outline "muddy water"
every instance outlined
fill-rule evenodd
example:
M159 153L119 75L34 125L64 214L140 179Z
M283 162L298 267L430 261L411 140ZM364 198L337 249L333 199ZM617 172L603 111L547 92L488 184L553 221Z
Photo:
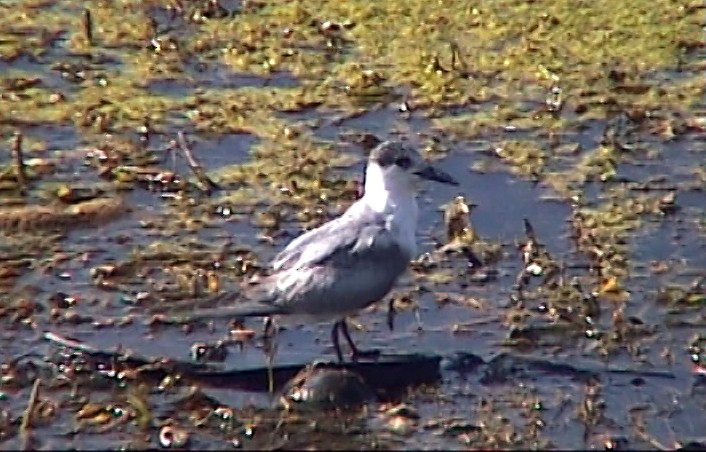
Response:
M704 243L690 221L697 217L705 200L702 192L694 191L679 196L686 220L671 218L649 224L631 241L635 267L630 287L633 301L653 307L636 309L642 320L658 329L646 347L647 361L658 364L640 364L624 353L603 361L591 353L591 342L579 339L566 344L535 349L520 355L545 358L597 372L603 413L615 424L588 433L576 414L584 396L586 382L571 376L533 370L509 370L506 379L483 379L483 372L446 370L437 391L444 395L444 400L412 393L409 400L430 425L404 438L401 444L451 448L460 447L453 434L437 434L445 429L434 425L433 419L470 419L489 399L497 412L518 412L518 400L541 399L544 433L556 447L574 447L595 442L604 435L620 437L632 433L624 425L635 406L669 411L669 419L647 425L655 435L665 438L699 437L704 419L703 393L695 386L696 397L689 397L694 380L684 349L688 337L698 330L693 328L668 329L661 323L662 310L654 307L654 291L666 277L656 278L644 271L645 261L666 260L688 268L691 277L706 265ZM571 256L568 226L569 205L545 199L546 189L503 173L478 173L469 170L472 158L460 146L440 160L440 166L462 181L458 188L430 187L422 193L419 235L422 253L433 250L433 237L444 237L440 205L461 193L479 205L472 215L473 226L481 238L500 243L507 256L494 265L499 277L489 282L468 287L464 293L481 301L482 308L470 309L465 306L437 305L431 293L419 297L421 329L411 311L398 314L394 332L387 329L383 307L364 313L356 319L367 331L353 333L362 347L376 347L389 354L421 352L451 357L458 352L475 353L488 361L507 350L502 344L508 333L503 317L520 264L514 247L523 239L522 219L527 217L554 256ZM63 261L47 272L33 271L23 277L16 287L36 286L43 295L60 292L100 303L79 304L78 311L90 316L105 317L118 316L128 310L140 318L140 305L127 309L135 294L119 292L106 295L91 284L90 268L119 260L153 241L154 234L139 224L164 216L164 203L156 193L134 192L128 196L132 212L124 218L99 227L69 232L61 243L74 253L88 255L88 259ZM39 325L109 351L117 346L146 355L189 360L189 350L195 342L213 342L227 333L227 320L213 322L212 328L197 328L187 335L178 327L151 329L140 324L97 329L89 323L76 325ZM329 342L329 324L297 325L279 332L275 364L296 364L334 357ZM217 140L196 141L193 148L206 168L247 160L250 139L246 136L227 136ZM197 248L201 242L224 246L232 241L257 247L256 229L242 223L224 222L220 226L196 233L178 232L171 238L187 239ZM29 350L40 356L52 350L34 332L21 328L3 332L3 349L7 356L17 356ZM233 390L206 388L206 393L229 406L268 406L272 399L265 394L243 393ZM239 369L266 365L265 355L259 347L251 343L240 350L234 347L223 364L224 368ZM369 129L364 116L356 120L354 128L344 122L339 130L375 130L381 113L371 115ZM70 147L65 131L46 129L47 137ZM27 391L11 394L7 402L17 410L21 407ZM261 259L270 258L283 243L260 247ZM665 348L675 354L675 365L659 364ZM637 369L634 374L611 374L604 371L611 368ZM638 370L665 370L665 376L645 377ZM81 448L99 444L89 437L75 440ZM61 428L41 433L48 442L60 434ZM400 291L414 283L407 276L399 283ZM346 177L360 177L359 164ZM461 324L464 331L453 333L450 326ZM435 290L458 290L450 283ZM119 444L118 437L101 439ZM462 270L464 261L450 264ZM395 113L385 113L393 124ZM639 177L638 167L628 170ZM381 130L375 135L388 138ZM259 322L249 323L258 330Z
M467 261L457 255L444 259L439 270L453 276L442 280L410 271L399 283L394 294L408 294L419 308L398 313L393 331L388 330L384 303L358 315L353 335L362 348L378 348L389 356L417 353L442 356L441 379L435 386L411 388L400 400L419 414L406 419L408 429L395 429L379 403L361 415L362 426L342 432L344 422L302 438L271 428L262 435L194 427L190 447L224 448L237 436L245 447L283 445L457 449L466 447L671 448L689 441L705 441L706 385L696 373L689 345L705 334L703 286L695 287L687 301L664 300L663 291L677 286L684 290L706 274L704 163L703 103L694 105L695 124L667 140L625 118L605 117L571 125L577 115L565 111L566 129L557 134L560 143L580 146L572 155L549 154L545 168L564 174L576 171L575 164L603 142L610 128L624 147L613 178L580 184L582 202L592 207L642 196L675 194L676 210L640 216L641 223L615 242L626 245L627 273L620 283L630 295L621 301L603 293L598 299L602 313L578 329L546 312L551 290L530 295L518 308L515 281L523 267L517 247L526 241L522 219L530 219L539 241L564 268L562 278L579 277L587 293L606 287L573 242L572 201L546 178L534 183L497 152L501 140L526 140L542 148L549 148L547 133L499 123L477 137L454 136L420 112L400 112L401 97L393 101L373 102L353 113L339 106L312 106L296 112L270 111L270 115L353 158L353 165L331 169L326 177L360 180L366 152L349 137L367 132L382 140L401 137L420 144L441 143L430 155L461 182L460 187L427 186L420 196L419 252L430 254L446 235L441 206L460 194L477 205L470 217L476 234L499 251L486 268L493 277L473 280ZM27 158L45 159L53 165L26 197L43 205L59 185L93 186L124 197L127 211L101 222L1 233L0 263L26 261L17 274L3 273L2 308L27 299L39 307L29 320L0 319L0 350L3 364L30 362L53 371L57 347L41 339L46 330L73 338L98 349L188 361L193 343L213 343L227 336L230 318L191 327L146 325L155 305L149 294L191 301L182 278L217 270L225 290L235 290L239 281L237 253L249 249L264 263L303 229L290 215L281 226L285 233L265 241L251 219L252 206L218 201L239 187L232 182L210 197L194 189L165 192L145 183L117 189L91 165L99 149L116 149L140 137L135 117L109 132L68 119L31 122L24 113L22 120L4 120L2 134L18 130L25 136ZM141 147L127 148L121 163L149 166L193 180L188 164L168 145L180 130L187 133L194 156L210 175L252 161L265 137L231 124L245 107L218 104L213 110L229 112L221 130L197 125L196 98L209 90L288 90L303 82L287 69L259 76L208 59L207 64L184 64L177 76L151 77L142 88L180 104L159 119L146 144L153 157L144 165ZM160 422L171 417L186 425L178 400L187 385L171 392L148 386L151 423L138 428L135 418L124 423L91 430L77 419L77 412L87 404L130 406L139 413L137 401L124 401L140 382L77 382L69 374L45 378L58 386L41 394L54 410L32 430L33 444L40 448L157 447ZM125 70L124 63L108 58L89 69L87 79L73 80L48 67L55 58L85 58L67 51L69 37L62 34L42 56L0 62L0 72L37 73L46 89L74 95L112 70ZM274 365L300 365L333 358L329 324L289 325L278 332ZM0 386L0 443L5 450L19 447L27 440L19 431L36 372L27 373ZM195 383L219 405L241 410L272 406L270 394ZM232 348L223 362L214 365L226 370L260 368L269 362L258 339ZM111 287L98 285L95 270L130 261L140 269ZM678 70L651 73L650 83L663 84L686 77ZM536 340L521 344L510 341L520 326L536 332ZM477 104L453 109L455 115L482 113L494 105ZM70 301L70 317L55 316L52 310L57 298ZM483 358L484 365L463 365L463 353ZM15 192L1 192L2 205L19 203ZM261 198L253 210L267 209L272 203ZM0 165L10 165L10 153L2 152ZM517 104L531 110L533 102L516 98ZM252 319L245 325L259 332L261 323ZM457 296L453 302L439 301L444 293ZM169 15L160 9L159 22L170 22ZM228 11L240 6L240 2L224 2ZM650 182L649 190L629 185ZM189 27L178 19L169 27ZM605 340L621 330L620 339Z

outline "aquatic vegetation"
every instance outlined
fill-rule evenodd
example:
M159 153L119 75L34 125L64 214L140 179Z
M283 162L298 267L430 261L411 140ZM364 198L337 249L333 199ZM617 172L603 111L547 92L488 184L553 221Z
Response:
M0 3L0 316L4 356L0 373L0 441L9 448L62 446L52 431L70 432L77 445L131 447L398 447L421 444L430 448L673 447L702 442L703 406L703 287L706 100L703 2L698 0L554 1L337 1L19 0ZM420 236L424 250L386 307L373 307L356 320L367 335L400 353L413 347L499 353L491 359L452 358L441 384L410 390L404 397L352 417L319 417L221 400L199 381L186 382L174 359L242 368L265 348L257 325L227 324L225 337L215 337L224 322L188 322L188 313L221 289L237 292L289 238L342 212L360 193L359 165L376 140L401 135L445 162L463 182L463 192L424 193ZM57 330L113 350L108 368L91 367L77 350L51 353L36 338L45 330ZM320 349L293 356L287 343L321 332L310 326L283 331L282 360L318 357ZM131 348L160 346L176 356L130 367ZM166 323L164 312L184 312L185 322ZM694 386L684 388L685 372L694 372ZM535 361L502 353L519 349ZM548 363L549 357L570 362L572 366ZM649 390L652 399L629 398Z

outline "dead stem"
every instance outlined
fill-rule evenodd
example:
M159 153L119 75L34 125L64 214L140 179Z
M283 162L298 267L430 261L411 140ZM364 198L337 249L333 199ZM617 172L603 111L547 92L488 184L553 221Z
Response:
M93 28L91 14L90 10L87 7L84 11L82 26L83 24L83 31L84 37L88 46L93 45Z
M23 450L28 450L31 448L30 443L30 432L33 426L33 419L37 404L38 403L39 389L41 382L41 378L36 378L32 388L28 402L27 408L25 409L20 427L20 432L23 439Z
M450 41L449 46L451 54L451 68L455 70L458 64L460 70L460 74L467 74L468 72L467 65L461 56L460 47L456 41Z
M653 447L658 450L672 450L672 448L666 446L653 437L648 433L643 419L641 415L636 413L631 413L630 417L632 423L635 434L639 439L648 443Z
M190 168L199 182L199 188L209 196L213 190L218 189L218 185L209 178L201 166L196 160L193 155L183 132L179 130L178 135L178 144L185 157Z
M48 341L64 347L78 350L84 352L90 353L95 352L95 349L82 343L82 342L66 337L53 332L48 331L43 334L44 339Z
M15 132L11 141L11 148L14 160L16 174L17 180L21 193L25 193L27 184L27 180L24 162L22 145L23 137L20 132Z

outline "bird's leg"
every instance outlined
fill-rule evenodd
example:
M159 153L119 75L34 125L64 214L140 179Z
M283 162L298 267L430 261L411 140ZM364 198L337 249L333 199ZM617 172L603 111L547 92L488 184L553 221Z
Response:
M263 350L265 354L267 365L268 387L269 394L274 394L274 375L273 371L274 359L277 347L276 340L276 328L272 317L267 317L264 323L263 332Z
M265 320L263 328L263 337L268 339L273 337L275 332L275 326L272 317L267 316Z
M339 362L343 362L343 356L340 347L339 339L338 332L339 334L339 329L344 321L336 321L333 325L331 335L332 342L338 358Z
M396 314L396 310L394 304L394 298L390 298L389 304L388 305L387 320L387 324L390 331L394 331L394 321Z
M414 312L415 318L417 325L417 330L419 331L423 331L423 326L420 313L419 305L415 303Z
M345 338L349 345L351 349L351 356L352 360L356 361L360 358L372 358L376 357L380 355L380 351L375 349L367 350L361 350L357 348L352 339L348 330L347 323L345 319L338 322Z

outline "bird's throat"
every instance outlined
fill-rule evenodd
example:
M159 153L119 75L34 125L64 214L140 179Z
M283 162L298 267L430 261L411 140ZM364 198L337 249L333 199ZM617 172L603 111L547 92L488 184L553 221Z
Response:
M386 214L392 214L401 209L414 212L414 219L416 225L416 192L413 186L407 180L396 180L388 175L387 178L382 168L378 165L372 163L367 166L364 190L362 201L377 213Z
M416 252L416 228L418 213L415 189L406 181L397 182L385 179L381 169L375 165L369 165L366 175L365 190L361 201L374 211L384 216L389 230L393 233L403 250L412 258Z

